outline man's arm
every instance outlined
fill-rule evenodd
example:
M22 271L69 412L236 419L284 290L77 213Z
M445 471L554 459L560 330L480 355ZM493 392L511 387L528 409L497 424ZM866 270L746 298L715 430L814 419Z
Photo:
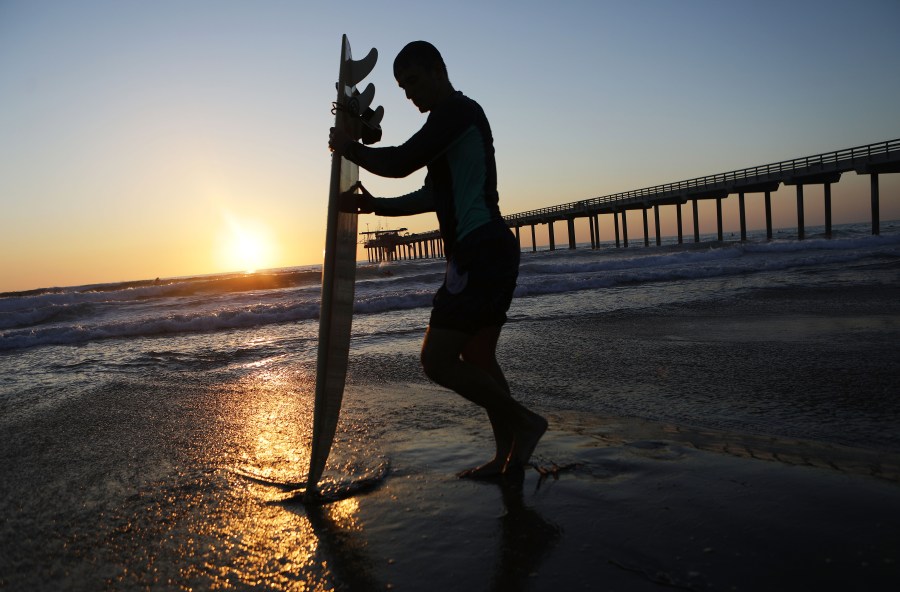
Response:
M431 191L425 186L411 193L401 196L390 198L376 198L366 190L362 183L358 182L353 188L342 195L341 210L358 213L373 213L377 215L389 217L405 216L434 211L435 207ZM361 193L356 193L358 189Z
M330 148L371 173L384 177L400 178L405 177L428 164L449 147L452 143L465 129L464 123L456 112L444 113L439 117L430 116L422 128L400 146L376 148L362 145L340 128L332 128L329 140Z
M400 178L405 177L428 164L433 156L424 150L416 148L415 136L401 146L374 148L368 147L352 140L345 144L341 153L349 160L357 164L362 168L372 173L383 177Z
M423 187L411 193L401 196L390 198L372 198L373 208L372 213L381 216L392 217L413 215L422 213L435 211L435 207L431 192L424 185Z

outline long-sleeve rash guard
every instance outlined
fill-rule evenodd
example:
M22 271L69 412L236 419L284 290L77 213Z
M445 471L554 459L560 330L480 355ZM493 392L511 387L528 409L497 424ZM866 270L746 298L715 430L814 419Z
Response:
M395 178L404 177L426 165L428 170L423 187L412 193L394 198L379 198L374 200L374 213L383 216L400 216L436 211L447 257L451 255L455 243L477 228L489 222L502 219L498 206L497 177L492 134L486 116L477 102L457 91L431 111L424 126L405 143L396 147L372 148L356 143L349 144L345 154L348 159L376 175Z

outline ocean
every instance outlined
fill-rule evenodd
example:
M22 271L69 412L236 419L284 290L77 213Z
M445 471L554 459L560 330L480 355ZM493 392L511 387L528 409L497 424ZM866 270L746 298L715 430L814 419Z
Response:
M698 319L711 303L726 312L730 302L746 302L759 294L800 294L851 286L870 293L900 287L900 222L886 222L874 237L868 224L835 225L832 238L823 237L823 228L809 228L802 242L790 228L769 241L754 233L747 242L717 242L707 235L700 243L673 244L671 237L662 246L618 248L611 244L534 252L525 244L518 286L509 321L499 350L500 362L515 374L514 388L539 408L586 410L617 416L637 416L695 426L826 440L854 446L900 451L900 431L896 427L896 384L888 384L883 393L857 393L876 400L871 409L848 400L845 391L798 413L798 400L808 400L810 393L770 389L752 400L745 391L726 384L703 396L636 387L646 382L644 372L671 372L678 369L660 359L632 368L633 382L623 373L615 385L603 380L602 355L622 345L615 335L597 333L596 341L584 327L617 319L647 319L664 309L671 318ZM0 422L10 426L62 402L89 397L105 384L161 376L206 377L207 382L232 381L262 369L315 369L321 267L307 266L245 274L227 274L45 289L0 295ZM431 296L441 282L444 264L440 260L424 259L376 264L359 263L349 383L378 379L424 380L417 364L418 345L427 323ZM897 329L896 309L878 318L884 329ZM804 335L813 339L807 326L791 345L799 353L805 349ZM645 339L671 345L677 340L650 334ZM573 365L581 357L592 361L583 370ZM782 321L773 330L783 333L792 329ZM758 327L751 341L766 342ZM623 322L621 337L634 339ZM714 340L701 326L697 335Z
M308 465L316 366L320 269L316 267L47 289L0 295L0 588L85 590L208 589L272 590L431 589L630 589L662 582L696 590L770 587L772 577L796 587L878 589L897 579L896 485L900 478L900 222L890 222L874 237L867 224L837 226L831 239L812 227L802 242L790 231L746 241L651 246L523 252L519 286L496 354L515 397L548 419L550 427L531 458L536 467L514 482L485 483L455 478L456 472L489 460L494 452L488 423L481 409L428 381L417 361L432 294L442 280L443 262L422 260L360 265L347 384L338 429L322 485L379 480L375 491L321 507L274 503L281 490L246 479L246 471L287 482L304 482Z

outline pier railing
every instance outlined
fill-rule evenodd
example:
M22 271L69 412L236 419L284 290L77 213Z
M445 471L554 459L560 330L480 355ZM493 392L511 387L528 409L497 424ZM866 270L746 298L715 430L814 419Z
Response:
M676 198L690 198L695 194L718 190L737 192L743 187L761 183L789 181L809 175L860 170L873 164L884 163L895 163L900 161L900 139L887 141L810 156L798 158L670 183L575 201L505 216L504 220L511 226L521 225L544 219L562 219L571 215L583 215L587 212L598 211L612 211L618 206L626 206L637 202L652 205L654 201Z
M739 194L741 241L747 238L744 193L765 193L765 214L767 237L772 238L772 222L770 196L782 183L796 186L797 200L798 238L804 239L803 185L824 184L825 235L831 236L831 184L839 180L843 172L851 171L870 175L872 227L873 235L880 232L878 181L879 173L900 173L900 138L866 145L751 167L551 206L505 216L504 220L509 227L514 227L518 239L520 227L531 226L532 250L536 250L535 226L545 224L549 226L548 233L550 251L555 249L553 222L564 220L568 221L569 249L576 248L574 219L588 217L592 248L599 246L599 215L613 215L616 247L620 245L620 217L625 247L628 246L626 215L627 210L643 210L644 244L649 247L648 209L654 208L656 244L661 244L659 210L661 206L674 205L678 208L678 243L683 241L681 205L693 200L694 242L700 242L697 201L707 199L717 199L716 218L719 241L723 240L723 225L721 200L732 194ZM364 242L371 261L443 256L443 244L437 229L426 233L383 236Z

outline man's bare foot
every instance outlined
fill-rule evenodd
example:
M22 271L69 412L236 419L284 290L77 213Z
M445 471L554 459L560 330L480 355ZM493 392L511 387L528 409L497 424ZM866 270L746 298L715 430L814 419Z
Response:
M548 428L548 422L544 418L535 413L528 411L527 418L521 427L516 430L513 448L503 469L503 473L514 467L522 467L527 464L539 441Z
M507 459L501 459L495 458L481 466L465 470L457 474L457 477L463 479L472 479L476 480L483 479L492 479L501 475L507 463Z

